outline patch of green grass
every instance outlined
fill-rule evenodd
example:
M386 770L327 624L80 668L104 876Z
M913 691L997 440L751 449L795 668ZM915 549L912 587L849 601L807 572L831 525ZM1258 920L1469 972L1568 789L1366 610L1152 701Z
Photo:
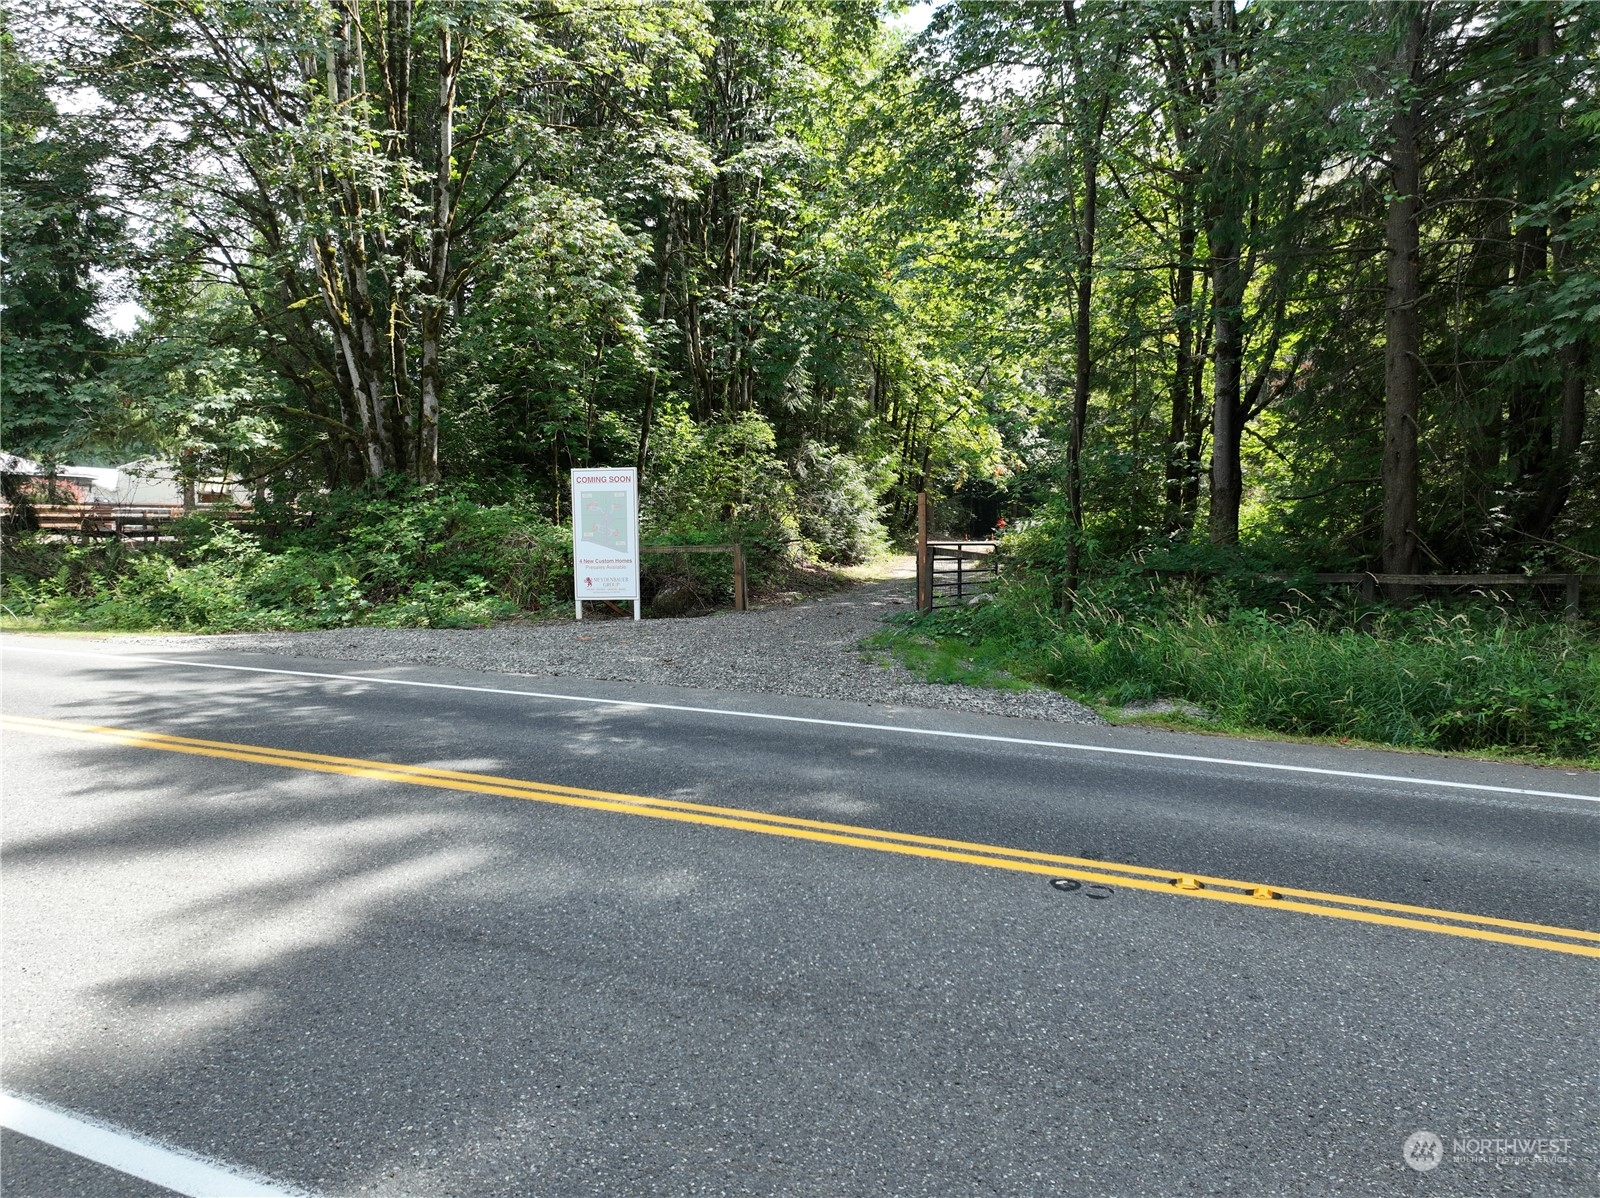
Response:
M1002 666L991 648L955 640L940 640L914 632L889 630L867 639L864 644L867 648L886 651L909 669L931 682L974 686L1004 690L1029 690L1034 685L1019 678Z
M899 660L925 676L954 678L950 663L969 663L1065 691L1116 719L1127 703L1161 699L1186 700L1215 717L1214 722L1173 714L1137 718L1189 731L1246 733L1590 765L1600 764L1600 639L1555 619L1516 619L1496 610L1430 606L1374 612L1279 610L1221 606L1191 594L1176 602L1113 602L1117 597L1082 594L1071 616L1049 607L1040 591L1014 584L994 604L909 617L879 639Z
M1246 738L1271 742L1326 745L1331 747L1393 751L1400 747L1407 753L1549 767L1571 771L1580 770L1593 771L1600 767L1600 760L1593 756L1577 757L1514 746L1502 746L1445 750L1416 745L1401 746L1347 736L1291 734L1251 725L1239 725L1216 719L1201 719L1175 712L1126 714L1119 709L1097 708L1110 724L1220 737Z

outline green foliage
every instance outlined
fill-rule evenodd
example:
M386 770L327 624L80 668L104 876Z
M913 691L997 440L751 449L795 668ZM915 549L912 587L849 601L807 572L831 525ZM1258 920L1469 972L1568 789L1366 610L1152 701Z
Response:
M992 644L923 634L920 629L916 631L890 631L868 639L869 649L887 650L904 665L931 682L984 687L1005 690L1031 689L1032 684L1016 677L1005 666L1003 651Z
M1409 748L1537 753L1566 758L1600 758L1600 639L1549 618L1520 618L1492 609L1423 605L1408 610L1280 604L1274 611L1250 605L1227 587L1159 589L1125 582L1080 592L1070 614L1063 615L1041 583L1020 581L1005 588L996 602L915 620L905 636L933 639L949 652L1107 706L1171 698L1199 705L1227 728L1346 738Z
M638 390L649 360L649 335L642 319L635 281L647 251L622 229L598 200L551 186L511 202L505 219L513 229L495 266L498 275L479 303L468 309L450 353L450 365L462 384L461 413L449 428L445 451L449 464L483 474L490 465L517 465L542 473L552 460L548 446L565 446L568 459L585 462L624 459L631 453L637 434L616 400ZM559 490L566 480L558 469L549 484Z
M1517 618L1390 613L1369 630L1279 609L1261 571L1351 569L1376 563L1385 519L1384 404L1386 223L1391 177L1399 9L1318 4L941 4L925 34L906 45L867 0L659 4L321 6L36 0L41 17L4 32L4 434L8 449L86 446L264 482L276 501L251 539L196 528L149 555L17 544L10 595L38 618L187 628L477 618L565 599L563 511L570 468L639 462L647 537L690 545L742 541L758 585L814 560L856 562L911 526L921 490L971 514L974 532L1009 518L1008 555L1036 579L969 619L979 647L924 646L930 671L992 673L1020 645L1071 685L1185 696L1249 726L1350 729L1403 744L1578 744L1588 718L1550 654L1567 633ZM1431 570L1591 570L1600 551L1600 342L1600 4L1427 5L1416 92L1421 184L1419 341L1417 549ZM646 588L726 594L725 557L647 558ZM96 279L120 269L151 317L130 337L95 331ZM132 266L105 209L132 207L142 230ZM394 491L384 472L433 479L436 467L460 491ZM70 117L50 97L93 92L96 111ZM1061 620L1069 559L1083 586ZM1231 669L1253 698L1220 691Z
M116 541L79 545L46 536L18 536L7 543L3 599L14 627L125 631L168 630L197 632L327 628L351 625L465 627L527 612L566 611L572 595L571 530L546 519L526 496L487 504L467 492L389 480L383 486L305 496L295 505L263 503L243 528L219 515L198 513L166 526L170 539L151 547L130 547ZM645 537L655 544L707 545L743 542L751 587L782 587L804 546L786 520L794 502L791 483L773 452L772 431L757 416L705 430L682 416L667 421L663 455L674 468L655 479ZM726 605L732 593L731 554L651 554L642 562L645 600L667 589L688 590L692 608ZM850 525L850 499L870 496L854 465L831 460L816 485L856 482L834 513L850 530L870 530L870 514Z
M106 401L105 391L96 384L110 347L108 337L92 324L101 292L91 272L116 265L123 231L98 189L98 176L106 150L88 118L63 116L49 94L60 82L48 65L33 61L16 46L9 14L0 9L0 211L4 217L0 319L0 442L7 450L41 456L82 443Z
M804 446L795 469L795 510L799 534L819 560L850 565L862 562L884 551L887 541L879 516L880 496L887 479L873 477L857 457L823 445L811 443Z
M123 460L152 454L173 463L179 476L193 479L253 477L280 464L285 455L281 414L288 396L280 381L264 368L255 354L228 343L231 331L252 319L233 296L212 288L177 319L166 313L149 320L124 342L124 354L107 370L106 383L115 390L116 402L95 430L95 441Z
M492 594L518 608L536 609L571 595L570 532L539 517L525 501L482 505L458 491L440 488L414 488L396 483L385 493L337 492L306 503L306 515L284 513L285 527L278 540L284 548L327 557L345 557L358 564L365 595L378 604L399 598L420 580L471 589L486 583Z
M782 559L809 556L838 564L859 562L882 550L885 540L877 512L882 479L874 479L856 457L825 445L803 444L792 467L777 456L775 431L767 420L750 412L708 425L696 423L681 406L662 413L653 439L652 468L646 473L641 517L646 537L665 543L714 543L741 539L754 569L762 573Z
M653 436L652 468L647 473L640 505L644 535L669 541L675 536L692 535L707 543L715 531L743 541L753 560L766 561L786 554L798 536L793 513L793 487L789 471L777 455L775 435L770 423L758 414L744 413L708 425L695 422L684 407L673 407L662 413Z
M78 546L32 538L9 544L4 603L23 626L118 630L160 629L204 632L280 628L325 628L351 625L465 627L566 601L571 592L570 533L532 514L523 503L483 506L449 491L397 489L390 495L334 493L308 516L267 510L257 531L243 531L226 521L198 514L174 525L175 541L149 550L127 550L115 543Z

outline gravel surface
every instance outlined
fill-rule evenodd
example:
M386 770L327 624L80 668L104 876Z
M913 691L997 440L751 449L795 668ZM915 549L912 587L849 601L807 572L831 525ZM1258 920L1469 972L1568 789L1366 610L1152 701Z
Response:
M844 700L905 707L946 709L1084 724L1103 723L1095 712L1063 695L1043 688L1013 691L922 681L905 668L859 648L862 639L878 631L885 616L909 609L914 600L914 582L900 578L857 585L845 592L788 606L696 618L631 620L612 618L529 626L506 625L470 630L353 628L310 632L231 634L203 638L207 647L253 653L434 666L541 677L564 677ZM171 644L174 637L109 637L123 644Z

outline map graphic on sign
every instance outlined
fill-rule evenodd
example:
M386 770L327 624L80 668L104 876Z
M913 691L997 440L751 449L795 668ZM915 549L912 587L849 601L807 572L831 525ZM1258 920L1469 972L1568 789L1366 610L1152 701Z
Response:
M579 540L623 554L630 554L628 491L621 489L609 490L586 490L581 494L579 518L580 522Z

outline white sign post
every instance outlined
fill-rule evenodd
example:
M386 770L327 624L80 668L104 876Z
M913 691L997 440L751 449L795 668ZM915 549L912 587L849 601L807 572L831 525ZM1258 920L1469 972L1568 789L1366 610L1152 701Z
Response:
M632 468L596 468L571 471L571 506L574 547L574 583L577 620L583 619L583 600L632 600L634 620L641 619L640 605L637 471Z

